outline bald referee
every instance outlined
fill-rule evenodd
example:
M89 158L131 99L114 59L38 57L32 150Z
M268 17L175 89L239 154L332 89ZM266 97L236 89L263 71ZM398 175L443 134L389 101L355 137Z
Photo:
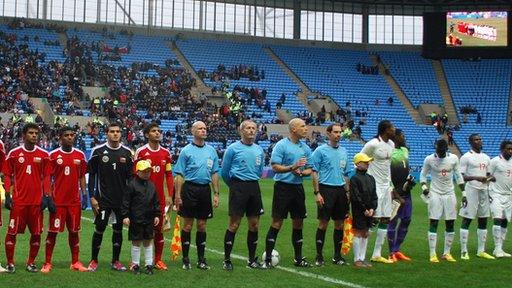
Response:
M271 165L275 175L274 191L272 207L272 222L266 237L266 258L262 266L265 269L272 268L271 259L271 254L276 242L278 233L282 226L284 220L290 214L292 221L293 228L292 235L292 241L295 256L294 263L295 267L308 267L311 265L302 257L303 227L303 219L307 217L305 202L305 195L303 185L303 177L308 176L312 173L311 156L311 148L300 140L307 136L307 127L304 121L298 118L294 118L289 123L289 137L280 140L275 146L272 152L271 159Z
M204 270L211 269L205 259L206 233L206 220L213 217L212 201L210 183L214 192L213 203L213 207L218 207L219 201L219 191L218 174L219 166L217 153L213 147L205 143L207 132L205 123L200 121L193 123L191 131L193 136L193 141L184 147L181 151L174 169L175 179L175 203L179 210L179 214L184 218L184 225L181 232L181 236L183 251L183 269L187 270L191 269L190 260L188 256L189 252L191 237L191 232L195 218L197 223L196 242L198 257L197 268Z
M259 217L264 213L260 189L258 181L261 177L264 165L264 153L262 148L258 145L254 143L257 129L256 123L250 120L245 120L240 124L239 131L241 136L241 140L233 143L227 148L223 157L221 175L224 181L229 187L229 226L225 233L224 242L224 255L223 269L228 270L233 270L233 265L230 256L234 244L235 236L241 222L241 218L245 215L247 216L248 224L247 244L249 255L247 266L249 268L260 268L260 265L255 256L257 248Z

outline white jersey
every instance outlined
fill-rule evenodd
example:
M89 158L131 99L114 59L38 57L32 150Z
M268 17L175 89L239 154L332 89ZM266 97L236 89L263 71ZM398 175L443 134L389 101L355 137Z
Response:
M463 184L464 182L463 178L460 172L460 166L458 157L455 155L447 152L445 158L439 158L436 153L430 155L425 158L420 177L420 183L427 183L427 177L430 173L431 176L430 191L439 194L445 194L454 193L453 179L455 178L457 184Z
M469 176L486 177L488 172L488 167L490 163L490 157L484 153L478 153L472 150L470 150L463 155L460 159L460 172L464 175ZM470 186L476 189L482 190L487 188L487 185L477 180L474 180L466 182L466 186Z
M389 139L386 143L379 135L379 138L374 138L366 143L363 148L361 152L367 154L368 156L373 158L373 160L370 164L368 170L368 174L374 177L377 185L391 185L391 174L390 170L391 162L391 156L393 152L395 146L393 141Z
M508 160L504 159L501 155L493 158L490 162L489 171L490 175L495 177L496 181L490 183L490 190L494 193L505 195L512 195L512 157Z

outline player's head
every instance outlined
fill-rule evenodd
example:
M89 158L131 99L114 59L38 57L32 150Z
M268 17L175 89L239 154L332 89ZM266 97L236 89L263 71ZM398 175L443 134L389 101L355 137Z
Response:
M37 124L33 123L28 123L22 128L23 139L26 144L30 144L34 145L37 143L40 130L40 128Z
M162 135L162 131L157 123L153 122L152 122L144 128L144 136L149 139L147 140L150 142L159 142L161 139Z
M337 123L332 123L334 124L330 124L326 129L326 132L327 136L331 142L336 143L337 143L340 141L342 133L342 128L341 124Z
M393 137L395 133L395 129L394 126L391 121L387 120L381 120L378 124L378 136L383 137L387 137L385 138L389 139Z
M107 130L107 139L110 145L111 144L119 144L121 140L122 131L121 130L121 125L117 122L113 122L109 124Z
M298 118L294 118L289 121L289 131L291 135L298 138L299 139L305 138L307 135L308 130L306 124L303 119Z
M364 153L356 153L358 154L354 155L353 161L355 166L357 170L362 171L366 171L368 168L369 164L373 159L366 154Z
M145 160L141 160L137 162L136 166L137 176L142 179L147 180L150 178L152 167L149 161Z
M436 153L438 156L438 157L442 158L446 157L446 154L448 150L448 144L446 140L444 139L438 139L435 143L435 147Z
M504 158L507 160L509 160L511 158L512 154L512 141L508 140L505 140L501 142L500 146L500 150L503 158Z
M61 144L64 147L72 147L75 141L75 138L76 134L73 128L68 126L64 126L66 127L62 127L59 131L59 136Z
M206 140L207 136L207 128L205 123L201 121L197 121L193 123L191 129L192 134L195 139L202 141Z
M242 140L245 144L250 144L254 143L256 136L256 134L257 126L255 122L251 120L244 120L240 125L239 130Z
M393 137L391 138L397 147L405 147L406 145L406 139L402 129L395 129L395 133Z
M475 133L473 134L472 134L468 137L468 141L472 149L473 150L478 153L481 151L483 145L481 136L479 134Z

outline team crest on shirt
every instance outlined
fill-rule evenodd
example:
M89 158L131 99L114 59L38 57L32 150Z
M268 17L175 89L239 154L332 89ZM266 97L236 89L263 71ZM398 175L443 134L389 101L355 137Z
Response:
M56 160L57 164L61 165L63 163L63 159L61 158L60 158Z
M24 157L20 157L19 156L18 161L21 165L22 162L23 164L25 160Z
M33 162L36 163L41 163L41 160L43 160L39 157L34 157Z
M126 163L126 158L124 157L120 157L119 161L122 163Z
M109 157L107 156L103 156L102 159L103 162L106 163L109 161Z

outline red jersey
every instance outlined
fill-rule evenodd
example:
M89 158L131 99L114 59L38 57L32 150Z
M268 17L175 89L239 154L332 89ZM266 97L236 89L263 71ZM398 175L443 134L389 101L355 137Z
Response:
M171 155L167 149L160 147L156 150L152 150L149 146L149 143L136 150L135 156L135 163L140 160L146 160L150 162L152 166L152 171L150 179L154 184L156 188L158 197L160 204L161 208L165 207L164 180L167 179L168 195L172 197L173 193L173 180L172 176ZM136 165L134 163L134 168Z
M10 177L14 175L14 189L12 194L12 198L15 205L37 205L41 204L43 189L47 189L47 185L42 185L48 180L49 172L49 153L36 145L32 151L25 150L24 146L19 146L19 147L12 149L7 156L6 162L3 168L3 172L5 176L5 183L6 191L8 191L11 181Z
M73 148L70 152L66 152L59 148L50 152L51 172L53 187L53 197L56 205L62 206L81 205L81 198L79 190L80 186L79 185L80 180L87 172L87 164L85 154L80 150Z

